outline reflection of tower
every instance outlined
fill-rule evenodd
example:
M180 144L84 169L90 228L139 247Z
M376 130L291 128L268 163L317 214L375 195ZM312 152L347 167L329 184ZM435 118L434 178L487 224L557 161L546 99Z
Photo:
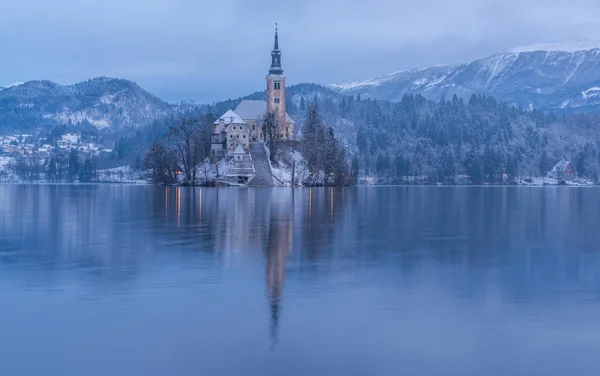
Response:
M270 333L273 350L278 340L278 330L282 304L284 283L285 279L286 253L291 247L293 225L292 224L293 213L290 213L290 208L286 208L284 216L272 215L270 219L269 233L267 240L267 268L266 285L269 302L270 314Z
M286 250L285 237L278 232L286 229L280 229L277 222L271 221L270 235L268 239L267 260L267 288L270 310L270 332L273 348L277 341L277 337L278 327L281 310L282 296L285 277Z

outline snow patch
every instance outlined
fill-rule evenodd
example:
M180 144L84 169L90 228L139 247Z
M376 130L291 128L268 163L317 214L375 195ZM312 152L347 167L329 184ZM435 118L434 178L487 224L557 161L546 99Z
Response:
M422 86L428 83L430 81L426 78L421 78L416 80L411 84L414 86Z
M292 166L295 161L294 179L296 184L300 184L306 177L308 172L305 159L299 151L295 150L290 150L285 156L282 161L280 161L275 165L271 165L272 173L276 182L278 182L284 186L292 186Z
M97 128L106 128L110 127L109 121L105 119L95 117L91 114L86 111L79 111L72 113L66 108L62 113L51 115L53 114L48 114L44 115L44 118L53 118L57 120L62 123L71 123L75 125L79 124L86 121Z
M105 104L109 104L113 103L114 100L117 95L118 94L107 94L100 97L100 99L101 103Z
M12 157L2 156L0 156L0 171L5 170L6 170L6 166L14 159Z
M65 134L61 137L63 141L64 140L69 142L72 144L78 144L80 141L80 135L78 134L68 133L66 134Z
M361 81L355 81L346 83L336 84L331 84L327 86L330 88L336 90L342 91L346 91L364 87L377 87L394 80L398 75L408 73L415 73L426 70L431 67L421 67L412 69L402 70L392 73L391 75L381 76L374 78Z
M586 90L581 93L583 98L584 99L588 99L594 97L596 97L600 95L600 87L593 87L591 88Z

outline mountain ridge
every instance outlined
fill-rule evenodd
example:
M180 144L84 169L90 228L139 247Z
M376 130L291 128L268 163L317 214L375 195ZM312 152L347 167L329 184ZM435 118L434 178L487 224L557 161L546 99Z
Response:
M420 94L429 99L437 100L455 95L466 98L474 94L490 95L510 104L527 108L556 109L579 109L600 108L600 42L581 43L527 46L497 53L490 56L467 63L416 68L404 70L388 75L360 81L326 85L331 89L343 94L356 95L394 101L398 101L406 94Z
M71 85L63 85L47 80L39 80L29 81L22 84L5 88L0 91L0 128L18 128L23 129L64 124L79 125L89 125L96 128L108 128L112 129L127 128L135 128L145 125L155 119L165 117L172 113L174 106L167 103L143 89L134 82L122 79L103 77L99 77Z

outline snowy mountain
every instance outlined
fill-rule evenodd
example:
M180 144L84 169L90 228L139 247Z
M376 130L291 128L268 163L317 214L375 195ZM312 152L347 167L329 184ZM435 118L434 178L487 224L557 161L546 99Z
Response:
M133 128L145 125L155 119L167 116L173 112L173 106L148 93L132 82L125 80L102 77L73 85L63 86L50 81L32 81L17 85L13 85L0 91L0 129L27 129L65 124L115 129L124 128Z
M466 99L474 93L491 95L500 100L527 108L600 109L600 41L585 41L576 43L550 44L543 44L521 47L506 51L469 63L455 65L427 67L402 71L390 75L362 81L329 85L330 88L344 94L358 95L394 101L399 101L404 94L420 94L428 98L437 100L443 97L450 98L455 94Z

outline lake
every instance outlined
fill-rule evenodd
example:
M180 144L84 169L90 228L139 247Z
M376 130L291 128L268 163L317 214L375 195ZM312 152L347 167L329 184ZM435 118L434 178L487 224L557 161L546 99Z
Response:
M0 185L0 375L104 375L551 375L599 375L600 369L600 189L559 187L374 187L293 189L177 188L119 185Z

